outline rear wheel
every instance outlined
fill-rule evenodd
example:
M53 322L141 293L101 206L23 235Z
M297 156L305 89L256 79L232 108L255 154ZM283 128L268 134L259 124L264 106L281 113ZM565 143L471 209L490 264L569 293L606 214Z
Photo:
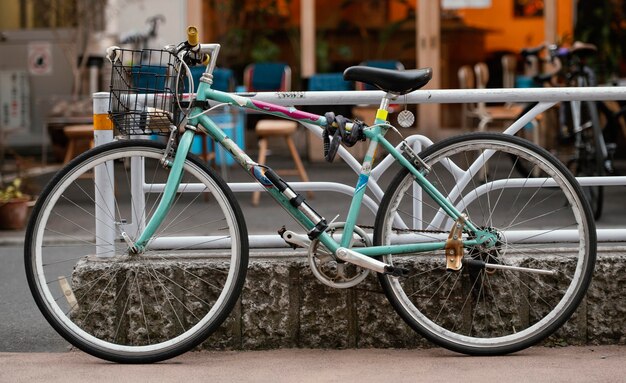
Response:
M148 363L171 358L196 346L215 330L228 316L240 294L245 277L248 258L248 237L242 213L227 185L195 156L189 156L184 163L181 185L165 220L148 244L145 252L137 254L130 253L122 233L134 240L151 216L162 196L162 188L169 173L160 163L164 150L162 145L143 140L128 140L106 144L81 155L56 175L42 193L34 210L27 230L25 248L25 266L30 289L39 308L50 323L65 339L82 350L103 359L125 363ZM95 176L102 180L96 185Z
M481 133L456 137L438 143L428 148L420 155L432 169L425 177L476 226L495 235L497 242L493 247L475 246L465 248L462 268L458 271L447 271L444 250L383 256L385 262L409 269L409 276L405 278L379 275L381 285L393 307L411 327L433 342L452 350L468 354L489 355L513 352L535 344L552 333L570 317L583 297L590 281L595 261L596 247L595 228L591 213L579 186L564 165L544 150L525 140L506 135ZM402 169L392 182L386 192L377 216L374 238L374 245L387 245L400 243L440 243L445 241L454 223L418 185L407 169ZM515 163L518 159L532 164L527 173L520 176ZM474 239L466 229L463 234L463 241Z

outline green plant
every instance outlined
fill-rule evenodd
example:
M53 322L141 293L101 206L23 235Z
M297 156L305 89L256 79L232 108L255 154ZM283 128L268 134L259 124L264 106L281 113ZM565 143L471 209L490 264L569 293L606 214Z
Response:
M291 1L268 0L257 6L249 6L249 2L242 0L225 1L213 0L208 4L218 17L214 18L212 26L215 41L228 47L221 56L221 65L232 68L243 68L251 62L276 61L280 58L281 47L277 40L286 33L289 41L291 32L290 23L290 15L286 13L284 7L288 5Z
M0 188L0 230L20 230L24 228L27 220L31 197L22 191L23 183L21 178L15 178L12 182L5 187Z
M589 63L596 71L600 82L608 80L619 75L619 67L620 61L623 57L622 47L621 43L624 37L623 27L624 21L623 11L615 0L580 0L577 5L577 11L578 17L574 32L575 39L588 43L592 43L596 45L598 49L598 55L592 58Z
M251 57L254 62L265 62L274 61L278 59L281 51L280 47L270 39L266 37L260 37L257 41L253 48L251 49L250 54Z
M27 199L30 197L22 192L22 179L16 178L9 184L5 188L0 188L0 203L5 203L17 199Z

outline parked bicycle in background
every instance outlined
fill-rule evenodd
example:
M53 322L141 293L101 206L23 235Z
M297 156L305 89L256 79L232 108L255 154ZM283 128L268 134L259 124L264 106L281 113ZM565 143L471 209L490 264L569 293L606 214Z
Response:
M549 137L556 137L555 142L546 143L557 157L562 160L577 177L610 175L614 173L613 158L616 146L614 142L606 143L605 136L615 137L618 115L612 113L606 105L599 101L573 101L559 104L556 122L559 126L554 126L549 118L544 118L545 134ZM571 47L560 47L556 45L542 46L524 49L521 53L527 66L538 62L537 68L541 67L544 61L554 68L546 73L537 73L532 76L533 82L540 86L566 86L585 87L597 85L595 72L586 62L589 57L595 54L597 50L594 45L576 41ZM583 186L583 191L592 208L595 220L602 216L603 202L603 186ZM529 104L522 112L520 116L529 111L536 104ZM527 171L523 162L517 165L521 170ZM541 54L547 51L547 58L543 59ZM605 121L606 125L602 125L601 121ZM519 135L524 135L524 129ZM601 120L600 112L604 116Z

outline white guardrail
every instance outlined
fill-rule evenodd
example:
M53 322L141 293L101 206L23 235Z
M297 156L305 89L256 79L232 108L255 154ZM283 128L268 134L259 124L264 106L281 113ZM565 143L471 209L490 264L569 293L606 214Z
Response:
M504 130L504 134L514 134L540 114L560 102L626 100L626 87L557 87L553 88L470 89L430 90L419 90L398 98L397 103L416 104L467 103L486 102L538 103L537 105ZM288 92L274 92L242 93L241 95L254 99L284 106L341 105L378 105L386 93L380 91L292 91ZM372 171L368 186L374 197L365 196L363 204L375 214L384 191L376 182L393 162L393 158L387 155ZM335 182L289 182L295 191L328 191L352 195L355 187ZM276 233L264 235L250 235L250 248L271 248L286 247L285 243ZM578 182L584 186L598 185L611 186L626 185L626 176L603 176L601 177L577 177ZM622 229L597 229L598 241L603 242L626 241L626 228ZM107 113L109 92L94 93L94 114ZM262 191L263 187L255 182L227 183L234 192L245 192ZM422 135L411 135L407 139L417 153L433 143L430 139ZM355 173L359 174L361 165L346 149L340 146L338 154ZM112 131L94 130L95 144L100 145L113 139ZM305 122L303 125L321 140L322 128ZM135 189L140 193L141 187Z

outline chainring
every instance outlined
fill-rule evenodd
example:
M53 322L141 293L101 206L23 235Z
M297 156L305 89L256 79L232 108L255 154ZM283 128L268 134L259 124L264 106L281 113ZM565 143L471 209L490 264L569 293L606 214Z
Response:
M350 288L355 286L364 280L369 273L369 270L353 264L342 261L336 258L319 240L315 239L310 244L308 254L309 265L314 276L324 284L334 288ZM354 230L353 238L350 243L350 247L357 246L372 246L371 241L364 229L355 225ZM334 222L329 225L326 233L332 236L339 243L345 222Z

